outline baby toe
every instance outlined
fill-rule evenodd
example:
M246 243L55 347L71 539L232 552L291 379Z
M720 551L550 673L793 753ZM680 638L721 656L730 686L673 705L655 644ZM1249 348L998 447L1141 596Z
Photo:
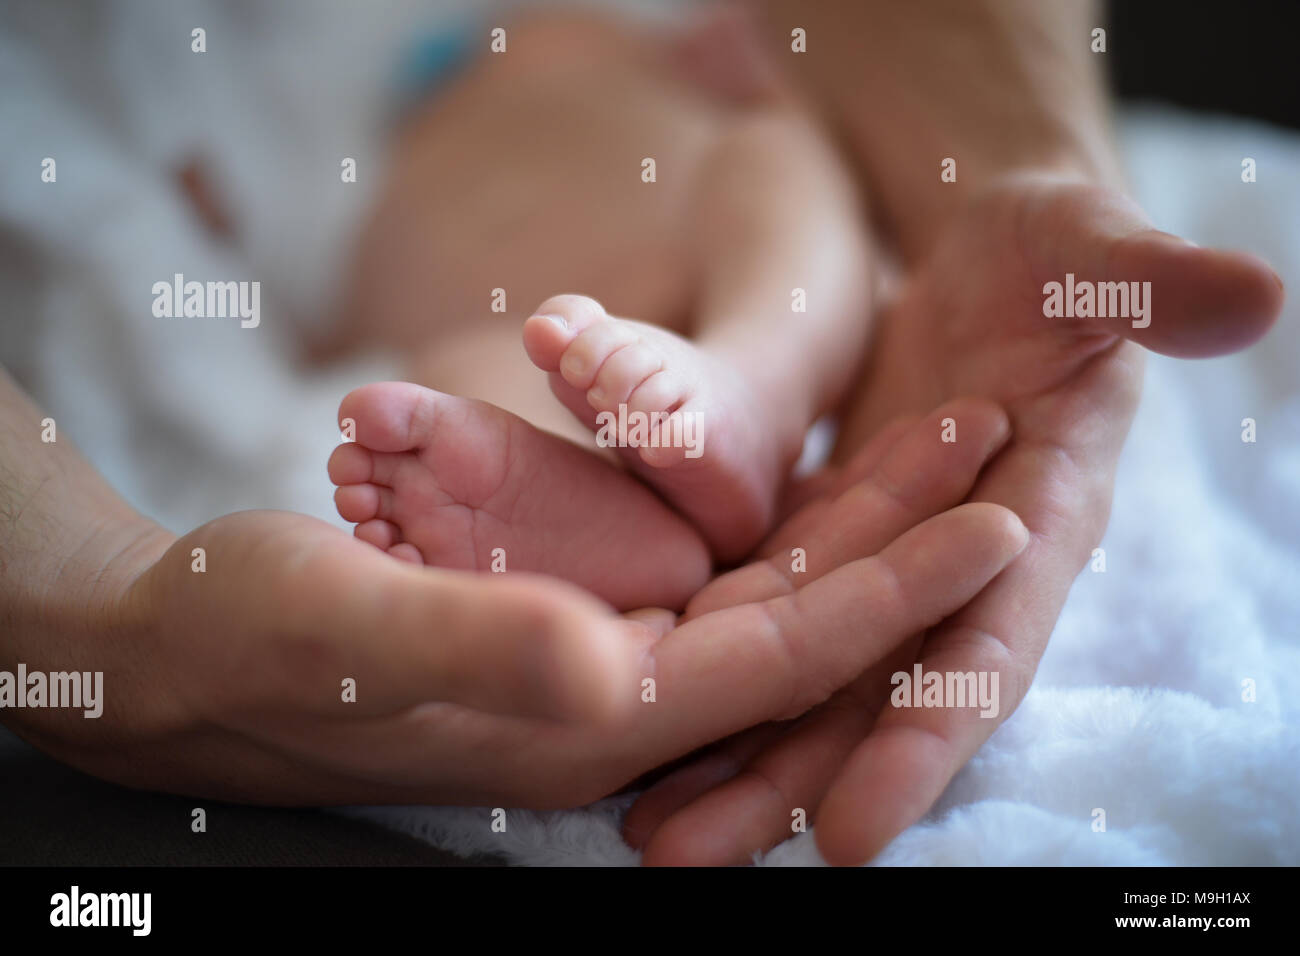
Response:
M683 439L686 420L684 410L678 409L660 420L655 428L651 429L649 439L639 450L640 457L648 465L654 468L670 468L682 462L687 457Z
M665 368L646 378L632 391L627 400L628 412L639 412L647 414L655 412L666 412L674 409L687 397L687 382L678 372Z
M355 523L361 523L376 518L391 520L393 513L393 493L391 489L365 483L339 487L335 493L335 502L339 514L344 520Z
M396 525L381 519L373 519L359 524L355 528L353 534L358 539L382 550L387 551L394 545L401 541L401 534Z
M643 343L634 343L615 352L602 365L594 383L587 393L588 403L597 410L614 410L621 404L625 404L633 392L644 382L663 368L663 359L658 350Z
M346 442L336 447L329 458L327 469L330 481L337 486L353 485L370 481L373 473L373 453L368 449L354 442Z
M575 388L585 391L591 388L606 361L615 353L640 341L639 331L627 323L614 320L608 320L591 326L577 336L565 351L560 362L559 371L566 383Z
M607 314L598 301L589 297L565 294L552 297L544 301L525 323L523 329L523 343L530 360L543 371L558 371L563 354L577 336L591 326L608 318Z
M387 549L387 553L391 556L399 560L409 563L420 565L425 563L422 554L418 548L407 542L402 542L391 546Z

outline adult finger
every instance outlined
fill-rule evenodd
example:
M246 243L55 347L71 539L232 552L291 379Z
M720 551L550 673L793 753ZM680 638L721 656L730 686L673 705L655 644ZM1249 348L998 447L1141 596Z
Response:
M1031 252L1035 294L1056 292L1061 317L1050 319L1066 327L1116 333L1156 352L1179 357L1203 357L1229 353L1247 347L1267 332L1281 310L1284 294L1281 278L1262 259L1248 253L1203 248L1152 227L1150 219L1131 199L1101 187L1079 186L1072 189L1048 188L1024 195L1019 229L1033 240L1023 244ZM1094 300L1079 307L1079 296L1094 292Z
M766 725L764 737L741 736L699 759L700 767L687 766L657 782L638 799L624 819L624 836L632 846L644 849L644 865L734 865L749 861L755 852L764 851L792 836L795 820L811 823L821 802L845 761L869 732L879 710L878 686L887 688L889 674L914 662L921 638L918 634L821 706L791 724Z
M775 533L764 550L769 557L715 579L689 602L685 615L688 620L711 611L790 593L848 562L875 553L911 527L966 498L985 462L1006 442L1010 430L1002 408L988 400L965 398L947 403L908 427L888 444L873 449L870 442L861 461L852 462L851 472L875 463L868 474L808 516L797 516Z
M932 625L963 606L1024 549L1028 534L1013 513L994 505L970 503L940 514L909 530L876 555L848 563L789 595L712 612L683 624L653 648L646 661L644 678L653 680L653 712L626 736L625 745L640 754L653 754L664 760L768 720L794 718L822 701L908 637Z
M1018 441L991 467L972 494L982 499L995 499L1016 508L1034 533L1025 554L958 614L927 636L918 661L924 673L985 675L988 688L997 688L997 711L989 717L976 707L885 707L870 733L846 762L818 811L816 835L819 849L830 863L861 863L878 853L891 839L926 813L951 779L1023 698L1077 570L1101 531L1080 516L1100 513L1103 525L1115 458L1075 447L1071 456L1048 444ZM1103 463L1089 469L1075 464L1091 458Z

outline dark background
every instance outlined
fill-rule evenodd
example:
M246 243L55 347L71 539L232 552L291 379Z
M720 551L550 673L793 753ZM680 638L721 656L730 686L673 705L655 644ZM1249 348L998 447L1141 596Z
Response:
M1107 15L1107 50L1105 57L1114 91L1124 100L1157 100L1193 109L1253 117L1300 129L1300 0L1109 0Z

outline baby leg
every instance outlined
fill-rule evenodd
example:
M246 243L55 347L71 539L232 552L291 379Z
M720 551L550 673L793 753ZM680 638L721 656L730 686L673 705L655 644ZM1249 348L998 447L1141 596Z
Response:
M830 147L807 119L790 108L752 111L728 126L695 175L695 246L699 272L691 342L657 327L609 316L596 301L580 296L553 296L524 327L525 347L538 367L548 372L554 393L579 419L608 439L613 424L627 464L695 522L719 557L727 561L746 555L771 524L778 489L798 455L808 424L834 404L847 385L866 342L871 257L853 187Z

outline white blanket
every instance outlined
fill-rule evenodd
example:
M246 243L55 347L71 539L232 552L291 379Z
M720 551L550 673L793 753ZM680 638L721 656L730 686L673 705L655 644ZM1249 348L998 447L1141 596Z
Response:
M378 139L385 103L384 68L394 64L401 36L426 21L425 8L398 2L383 19L342 5L317 18L280 3L258 14L253 37L234 29L220 5L108 4L56 26L50 4L14 4L0 40L0 226L1 362L14 373L127 498L179 532L238 507L282 507L335 521L323 464L337 438L334 407L348 387L393 374L386 362L359 363L322 377L294 370L286 343L293 325L310 322L335 291L329 284L382 162ZM1293 298L1278 330L1243 356L1192 363L1153 358L1143 404L1123 458L1102 573L1082 572L1026 700L954 782L928 819L896 839L878 863L1300 864L1300 330ZM1159 225L1200 242L1243 247L1264 255L1300 291L1300 138L1258 125L1151 112L1131 115L1123 128L1136 191ZM490 851L522 863L634 863L616 830L626 797L564 813L509 812L507 833L492 833L486 808L381 808L356 811L460 852ZM150 285L179 271L209 279L260 279L264 289L262 325L170 323L150 315ZM206 239L161 172L194 150L217 156L214 172L227 186L248 241L229 249ZM767 853L764 865L817 862L810 834ZM351 190L337 176L341 157L358 157L361 182ZM209 53L192 54L187 39L194 25L207 25ZM286 189L264 169L294 168L302 188ZM39 181L41 159L57 158L58 183ZM1244 156L1258 160L1258 183L1239 182ZM1257 421L1258 442L1240 441L1244 418ZM1104 833L1092 828L1098 807L1107 814Z

